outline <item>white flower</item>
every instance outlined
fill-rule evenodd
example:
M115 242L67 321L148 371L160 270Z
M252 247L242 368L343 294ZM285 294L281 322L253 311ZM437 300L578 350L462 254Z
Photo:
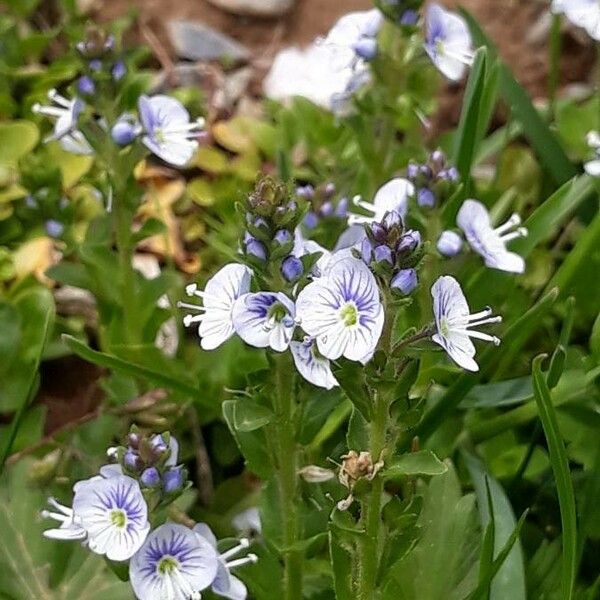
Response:
M201 536L185 526L167 522L157 528L149 534L144 544L131 559L129 571L130 581L137 598L141 600L199 600L201 596L200 592L210 586L216 577L219 564L218 556L213 546Z
M297 341L292 341L290 347L296 368L303 377L315 386L324 388L329 390L339 385L331 370L330 361L319 354L315 340L307 337L303 342Z
M303 329L308 335L316 338L317 348L324 357L334 360L342 356L355 361L366 363L373 354L383 328L384 312L379 297L379 291L374 276L362 261L352 258L335 261L335 254L333 264L325 276L311 283L300 292L296 306L297 316Z
M294 304L284 293L262 292L244 294L237 299L234 305L232 314L235 331L245 342L253 346L261 348L269 347L276 351L283 352L288 347L296 325L295 320L295 309Z
M74 484L73 509L61 505L53 499L49 499L50 505L57 509L58 513L43 511L42 516L52 518L62 522L59 528L45 531L44 537L67 540L82 539L92 552L107 556L109 560L122 561L131 557L142 545L150 529L147 506L137 481L127 476L119 474L112 466L105 466L102 472L103 476L97 476Z
M48 97L53 104L48 106L36 104L32 108L33 112L55 119L54 132L44 140L46 142L58 140L63 149L73 154L86 155L92 154L93 150L81 132L76 129L78 117L83 109L84 105L82 101L76 98L69 100L59 94L53 89L48 92Z
M259 511L257 507L250 507L235 515L232 520L233 527L239 532L247 534L250 533L256 533L260 534L262 530L262 525Z
M349 96L367 81L364 68L358 66L339 68L339 63L345 61L346 51L342 50L343 55L340 59L340 50L335 46L319 43L314 43L305 49L287 48L278 53L263 84L265 95L272 99L284 102L296 96L301 96L328 110L343 108Z
M251 553L242 558L232 559L238 554L249 547L249 540L245 538L241 538L239 544L221 554L218 555L218 564L217 573L211 585L212 591L217 594L233 600L245 600L247 597L247 591L246 587L242 581L230 573L230 569L251 563L255 563L259 559L256 555ZM217 541L211 529L205 523L198 523L192 530L204 539L218 552L217 547Z
M144 132L142 139L143 144L152 152L167 163L181 167L188 163L198 148L197 133L204 125L204 120L200 118L191 123L189 113L181 103L175 99L165 95L158 95L153 97L141 96L139 100L139 113Z
M576 26L584 28L593 39L600 41L600 3L596 0L554 0L552 4L552 11L556 14L562 13Z
M518 227L521 223L520 217L515 213L501 226L493 228L490 221L489 213L483 204L474 200L466 200L461 207L457 216L457 224L464 233L467 240L472 249L483 257L486 266L508 272L523 273L525 268L525 260L517 254L506 249L506 243L514 239L527 236L527 229L523 227Z
M294 245L291 253L298 258L301 258L306 255L309 254L321 253L321 255L311 269L311 275L315 277L320 277L323 273L331 257L331 252L329 251L313 240L307 239L304 238L299 227L297 227L294 233Z
M394 178L379 188L374 197L372 203L364 201L358 196L353 199L354 204L372 213L372 216L356 215L350 215L348 221L350 225L375 222L381 222L387 212L392 212L404 218L408 208L408 198L414 194L414 185L406 179L402 178Z
M232 320L232 311L236 299L249 291L252 271L243 265L233 263L225 266L216 273L207 283L204 291L199 291L196 284L191 284L186 287L186 293L190 296L196 296L203 299L203 307L180 302L177 306L203 312L201 314L184 316L183 324L187 327L195 323L200 323L198 331L201 341L201 345L204 350L213 350L229 339L235 332Z
M600 134L596 131L591 131L586 135L586 140L589 147L594 151L595 155L594 159L585 163L584 168L588 174L594 177L600 177Z
M497 345L501 342L497 337L472 330L473 327L477 327L484 324L501 322L502 318L498 316L492 317L492 310L488 308L478 313L470 314L470 310L464 295L458 283L452 276L441 276L434 284L431 289L437 333L432 336L433 341L443 347L450 357L461 367L470 371L478 371L479 367L473 358L475 354L475 347L469 338L474 338L492 342Z
M474 55L471 35L464 19L457 14L446 10L438 4L434 3L429 6L426 21L426 34L425 49L436 67L450 80L459 81L464 75L467 66L472 64Z

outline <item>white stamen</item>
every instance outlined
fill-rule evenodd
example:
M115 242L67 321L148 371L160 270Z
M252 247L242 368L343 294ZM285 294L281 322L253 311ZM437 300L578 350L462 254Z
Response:
M195 296L198 289L198 287L196 283L190 283L192 284L188 284L185 288L186 295L191 296Z
M193 315L187 314L189 315L185 315L183 319L183 323L184 327L190 327L192 324L200 322L205 318L205 315Z
M249 554L245 557L226 563L227 568L229 569L244 565L250 563L256 563L258 560L258 556L254 554Z
M246 538L241 538L238 545L233 547L220 555L222 559L226 561L229 558L238 554L243 550L249 547L251 542Z
M513 213L509 219L503 224L495 228L495 232L499 235L508 231L514 227L521 224L521 218L517 213Z
M196 305L188 303L182 301L178 301L177 304L177 308L183 308L196 311L205 311L206 309L204 306Z
M488 306L483 310L477 313L472 314L468 316L467 320L470 321L474 321L481 318L486 317L492 314L492 309Z
M499 237L505 243L514 239L523 237L527 237L528 233L528 229L521 227L513 232L508 233Z

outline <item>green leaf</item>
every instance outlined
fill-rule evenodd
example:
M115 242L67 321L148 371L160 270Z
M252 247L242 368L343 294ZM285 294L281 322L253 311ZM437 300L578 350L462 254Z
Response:
M271 421L274 415L271 410L249 399L238 399L235 404L233 422L235 429L239 432L250 432L263 427Z
M144 379L158 386L167 388L180 393L192 399L202 405L210 406L210 401L203 396L198 389L192 385L176 379L162 373L154 371L148 368L122 359L112 355L93 350L83 343L72 336L64 334L62 338L65 343L74 353L88 361L103 367Z
M522 126L524 135L533 147L549 175L559 184L563 184L576 175L576 169L569 160L558 140L534 106L527 92L516 80L510 70L504 63L499 62L499 78L500 94L509 106L513 116ZM494 45L469 12L462 10L462 14L467 20L477 46L486 46L492 56L497 56L497 51Z
M21 120L23 121L13 121L4 123L0 123L0 140L2 140L0 147L0 165L16 165L18 160L33 150L38 142L39 134L37 126L33 123L29 121Z
M499 557L503 549L509 541L517 525L511 505L501 485L486 472L485 467L481 460L475 455L463 450L462 454L472 479L477 497L481 523L486 528L493 518L494 538L494 552L495 560ZM503 563L489 579L491 583L490 600L503 600L507 598L514 600L526 600L526 590L524 566L522 550L519 541L515 540Z
M410 453L394 458L386 464L383 474L386 479L393 479L408 476L432 476L444 474L448 469L447 465L443 462L432 452L428 450L423 450L416 452Z
M335 595L336 600L354 600L355 596L352 589L352 557L348 549L343 543L339 534L332 528L330 528L329 535L329 548L333 574Z
M575 498L566 450L560 431L556 414L545 378L541 370L541 364L545 358L545 354L534 358L533 365L534 395L542 424L547 441L552 469L555 477L561 515L563 559L562 564L562 599L567 600L572 600L577 567L577 524Z
M335 376L341 387L355 407L360 411L365 419L369 420L371 413L371 400L365 378L364 368L360 365L345 360L341 365L333 365L333 371Z

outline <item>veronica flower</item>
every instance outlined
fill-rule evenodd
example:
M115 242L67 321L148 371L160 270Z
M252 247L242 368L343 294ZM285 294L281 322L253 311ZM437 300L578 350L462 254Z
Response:
M111 469L106 472L112 476L106 477L98 476L76 483L74 487L73 509L68 508L51 499L48 503L59 512L43 511L42 516L52 518L62 523L59 528L45 531L44 536L54 539L70 540L77 539L84 541L91 551L101 555L106 555L108 559L118 561L127 560L140 548L149 532L148 509L138 483L128 476L117 474Z
M576 26L584 28L591 37L599 42L600 38L600 5L597 0L553 0L552 7L552 11L556 14L562 13Z
M342 356L355 361L366 363L373 354L383 328L384 312L379 297L379 291L374 276L364 263L354 258L336 261L325 276L311 283L300 292L296 306L297 316L305 332L316 339L317 348L324 357L334 360Z
M596 177L600 176L600 134L596 131L591 131L586 135L586 140L589 147L594 151L595 155L594 159L585 163L584 168L589 175Z
M438 4L434 3L429 6L426 21L426 34L425 49L436 67L448 78L454 81L459 81L464 75L467 66L472 64L474 55L471 35L464 19L457 14L446 10Z
M149 534L144 544L131 559L129 571L130 582L137 597L141 600L199 600L201 596L200 592L210 586L216 577L219 564L218 556L212 545L201 536L185 526L172 523L167 523L158 527Z
M232 320L232 311L236 299L250 290L251 269L243 265L233 263L225 266L216 273L207 283L204 291L199 291L196 284L191 284L186 287L186 293L190 296L196 296L203 299L203 307L180 302L177 306L201 312L201 314L190 314L185 316L183 322L186 327L196 323L200 323L198 331L201 341L201 345L204 350L213 350L229 339L235 332Z
M36 103L32 108L33 113L40 114L55 119L54 132L44 140L46 142L58 140L63 149L73 154L86 155L92 154L93 150L81 132L76 129L79 116L84 107L84 103L80 100L76 98L70 100L60 95L55 89L48 91L48 97L53 104L47 106Z
M366 11L359 11L346 14L339 19L325 38L323 43L337 47L339 51L337 56L340 61L340 67L354 66L359 59L369 60L375 57L377 50L377 43L375 39L383 23L384 18L381 12L376 9Z
M525 227L518 227L521 223L520 217L515 213L503 224L495 228L491 225L489 213L483 204L474 200L466 200L459 211L457 217L457 224L464 233L467 240L472 249L483 257L486 266L508 272L523 273L525 268L525 263L523 258L517 254L506 249L506 243L514 239L527 236L528 232Z
M350 225L383 221L382 220L388 212L394 212L402 218L406 215L408 207L408 198L414 194L414 187L412 183L406 179L402 178L396 178L389 181L378 189L371 203L365 201L358 197L353 198L354 204L374 214L370 216L358 215L354 214L349 216L348 221Z
M501 316L491 316L493 310L489 308L474 314L470 314L470 310L460 286L454 278L449 276L441 276L434 284L431 289L433 300L433 308L437 331L432 337L433 341L441 346L456 363L463 368L470 371L478 371L479 367L473 358L475 354L475 348L470 338L481 339L499 345L500 340L496 337L472 329L488 323L498 323L502 321Z
M276 351L281 352L288 347L296 325L295 320L295 309L294 304L284 293L262 292L244 294L237 299L234 305L232 314L235 331L245 342L253 346L261 348L269 347Z
M142 142L153 153L166 162L181 167L188 163L198 148L197 136L199 131L204 125L204 119L200 118L192 123L188 112L180 102L173 98L161 95L151 97L141 96L139 100L139 113L144 132Z
M308 337L303 341L291 341L290 348L296 368L301 375L309 382L318 387L324 388L329 390L339 385L331 370L330 361L319 353L315 340Z
M221 554L217 557L218 562L217 573L211 585L212 591L217 594L233 600L245 600L247 597L247 589L244 583L230 572L231 569L237 567L247 564L257 562L258 558L256 555L251 553L244 557L240 558L233 558L248 548L250 544L248 538L241 538L239 544ZM217 540L212 531L205 523L198 523L193 529L194 532L206 540L214 549L218 554L217 545Z

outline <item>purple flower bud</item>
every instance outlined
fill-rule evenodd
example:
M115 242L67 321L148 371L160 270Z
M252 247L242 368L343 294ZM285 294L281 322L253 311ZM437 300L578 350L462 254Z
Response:
M413 26L417 24L418 20L418 13L414 10L409 9L404 11L400 20L400 24L406 26Z
M296 194L300 197L307 199L312 199L314 196L314 188L312 185L308 184L306 185L297 187L296 192Z
M461 237L456 232L445 230L440 236L437 243L437 249L443 256L450 257L457 255L461 251L463 242Z
M37 200L31 195L27 195L25 199L25 204L28 208L33 209L37 208L38 206Z
M139 463L139 456L132 450L130 449L125 452L123 459L124 465L129 469L133 470L137 470Z
M104 48L107 52L108 51L113 49L115 44L115 37L111 34L109 35L108 35L104 43Z
M447 169L447 176L449 180L455 182L459 180L459 173L456 167L451 167Z
M384 241L386 236L386 231L384 227L379 223L375 222L371 224L371 230L372 234L376 241Z
M396 211L390 211L384 216L383 223L384 227L389 230L394 227L402 224L402 218L400 214Z
M286 281L291 282L295 281L300 278L303 273L304 268L302 263L300 259L290 254L282 263L281 270L282 275Z
M378 245L374 250L374 258L377 263L388 262L391 266L393 263L393 261L391 249L387 246L383 245Z
M335 216L339 218L346 218L348 211L348 206L349 202L347 197L342 197L339 201L336 207L335 212Z
M124 61L120 60L113 65L111 70L111 74L114 81L118 82L126 75L127 71Z
M402 237L398 245L397 250L399 252L412 252L420 245L421 241L421 235L419 231L409 230Z
M130 432L127 437L128 442L132 447L137 448L139 444L141 438L139 434L134 432Z
M257 228L261 228L268 229L268 225L266 221L261 217L257 217L254 222L254 226Z
M95 93L96 87L94 82L89 76L85 75L80 77L77 83L77 88L80 93L84 95L92 95Z
M332 215L334 211L334 207L331 201L325 201L327 202L323 203L320 209L321 216L326 217L328 217Z
M327 197L332 197L336 190L336 185L332 182L330 182L325 185L324 191L324 195Z
M277 244L282 245L288 244L292 241L292 237L291 233L287 230L282 229L277 231L274 237L274 240Z
M91 71L97 72L101 70L102 68L102 61L99 59L94 59L89 62L89 67Z
M310 211L306 215L303 222L304 226L308 228L308 229L312 229L316 227L318 223L319 220L317 216L314 212Z
M45 224L45 228L46 232L50 237L57 238L61 236L64 230L64 225L60 222L53 219L48 219Z
M400 291L402 294L407 295L413 291L417 285L417 275L414 268L400 270L392 279L391 284L392 288Z
M149 467L144 470L141 475L140 480L144 486L149 487L153 487L157 486L160 482L160 474L158 470L154 467Z
M175 492L181 489L184 483L183 478L183 471L181 467L175 467L165 472L163 476L163 487L165 493L170 493Z
M361 243L361 258L365 264L369 265L372 259L373 251L373 246L368 238L364 238Z
M432 191L428 188L422 188L418 190L417 199L417 204L422 207L431 207L435 206L435 196Z
M263 243L259 241L252 237L246 244L246 254L254 257L262 261L266 261L267 256L267 252L265 247Z
M137 136L137 133L135 125L123 119L118 121L113 127L111 131L112 139L120 146L125 146L133 142Z
M444 164L446 160L445 154L439 149L434 151L431 155L430 160L435 163Z
M418 176L419 172L419 167L418 165L414 163L410 163L407 168L407 175L408 179L413 180Z
M356 54L361 58L367 61L373 60L377 56L378 50L378 45L377 40L371 38L363 37L353 44L352 47Z
M427 165L420 165L419 168L419 173L428 179L432 177L432 173L431 168Z

